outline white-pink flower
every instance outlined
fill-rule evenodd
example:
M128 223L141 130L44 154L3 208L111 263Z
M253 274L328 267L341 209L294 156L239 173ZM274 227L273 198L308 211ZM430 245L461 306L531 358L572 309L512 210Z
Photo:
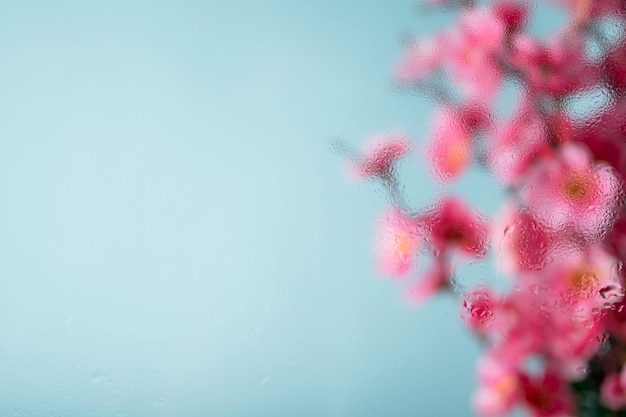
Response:
M591 155L583 145L568 142L564 144L554 156L535 168L521 192L522 201L540 221L553 228L558 229L572 227L592 241L601 238L612 225L617 215L617 209L623 193L621 181L614 170L608 165L593 161Z
M379 219L379 226L376 235L376 245L375 249L376 253L378 270L381 274L394 277L403 277L407 275L415 264L415 259L419 246L419 239L418 228L415 222L408 216L399 210L391 208L384 212Z

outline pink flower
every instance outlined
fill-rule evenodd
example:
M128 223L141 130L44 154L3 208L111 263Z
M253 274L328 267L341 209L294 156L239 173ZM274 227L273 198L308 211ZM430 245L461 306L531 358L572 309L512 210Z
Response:
M516 112L513 118L495 127L488 152L490 165L499 180L507 185L512 185L518 182L526 173L536 158L549 150L548 143L547 130L541 118L535 113L530 101L527 97Z
M494 7L494 14L501 20L504 25L506 32L509 36L518 32L525 26L528 18L529 11L527 5L517 1L507 0L499 0Z
M606 377L602 384L600 391L600 397L603 405L612 410L617 411L626 407L626 392L625 385L622 383L624 372L623 370L620 375L616 374L612 374Z
M434 171L438 177L445 181L458 177L462 172L468 168L471 162L471 140L470 133L464 122L457 113L449 109L443 109L437 113L435 124L435 134L427 152Z
M465 323L470 329L479 334L486 333L491 330L494 325L497 312L496 306L494 302L494 296L489 290L477 289L467 294L464 299L462 304L463 310L462 317Z
M505 30L502 21L495 16L489 10L481 8L466 9L461 15L458 30L444 35L442 39L442 46L452 78L471 101L486 102L491 102L494 98L501 81L502 75L496 57L497 53L503 44Z
M492 239L498 250L498 265L503 267L504 271L511 274L527 271L538 271L544 268L549 261L549 256L554 248L556 237L538 222L528 213L523 212L512 205L507 205L500 216L492 224Z
M617 207L622 195L622 185L615 172L607 165L593 162L589 153L583 146L569 142L562 146L557 154L535 169L520 194L523 202L540 221L556 229L572 227L584 234L587 239L594 240L600 238L612 226L617 214Z
M520 389L517 371L504 362L499 360L491 355L482 358L478 366L479 389L475 392L473 400L474 407L479 414L486 417L505 415L509 413L520 399Z
M509 61L523 73L529 89L533 92L542 93L559 96L569 93L589 85L591 70L584 60L584 42L582 38L570 37L559 40L547 45L542 44L527 34L521 34L515 37L513 51Z
M442 259L442 257L435 257L434 263L420 276L418 281L409 287L405 294L406 300L409 304L421 304L448 286L451 276L449 261Z
M431 243L436 252L442 253L451 250L455 250L466 256L479 258L484 256L489 246L487 234L487 227L483 218L469 209L461 200L453 197L447 197L433 210L426 215L423 220L430 233Z
M526 374L520 374L519 380L525 402L525 404L534 417L569 416L576 416L576 403L573 394L568 388L568 384L552 371L548 369L541 375L535 377L531 377Z
M435 39L425 39L427 40L417 41L408 48L403 58L395 71L395 78L401 82L415 82L420 81L435 71L441 62L441 49L438 43Z
M378 134L371 137L366 144L364 151L359 160L350 167L352 176L356 179L368 179L374 177L387 177L391 172L395 163L402 158L407 155L410 150L410 143L405 135L399 134L392 134L388 135Z
M419 248L419 239L418 228L415 222L408 216L397 209L389 209L380 216L379 225L376 236L376 246L377 264L379 272L384 275L396 277L403 277L407 275L415 264L415 257Z

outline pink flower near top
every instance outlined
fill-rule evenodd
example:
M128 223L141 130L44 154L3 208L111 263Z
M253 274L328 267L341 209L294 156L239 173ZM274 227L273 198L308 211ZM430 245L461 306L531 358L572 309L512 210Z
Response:
M379 225L376 235L376 244L377 266L380 273L384 275L395 277L403 277L407 275L415 264L415 258L419 248L419 237L418 228L413 219L396 209L389 209L380 216Z
M592 72L584 59L583 38L567 38L544 45L527 34L520 34L514 40L513 53L510 60L521 72L531 91L537 93L545 93L558 96L575 91L589 84Z
M420 81L424 79L436 70L441 63L441 50L436 39L423 39L415 42L407 48L404 55L395 72L395 77L398 81L407 83Z
M493 101L502 79L502 73L497 62L497 55L504 41L505 29L503 22L489 10L480 8L472 8L464 11L460 16L458 30L442 34L442 48L452 78L470 101L484 102L488 103Z

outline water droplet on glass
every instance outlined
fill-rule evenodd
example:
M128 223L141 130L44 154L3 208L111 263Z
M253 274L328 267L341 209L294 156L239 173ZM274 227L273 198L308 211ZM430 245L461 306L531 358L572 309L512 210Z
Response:
M589 368L584 366L580 366L582 367L579 367L575 370L580 374L584 374L582 375L589 373Z

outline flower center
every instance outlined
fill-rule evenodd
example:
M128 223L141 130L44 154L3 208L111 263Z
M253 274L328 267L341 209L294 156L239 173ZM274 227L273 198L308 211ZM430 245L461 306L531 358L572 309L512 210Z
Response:
M469 148L467 141L463 139L459 138L460 139L453 140L448 146L446 150L446 161L447 169L448 173L455 173L464 167L467 163L468 158Z
M409 234L405 232L398 232L395 237L395 248L396 252L402 255L409 255L415 252L417 248L417 245L414 237Z
M511 395L517 388L517 381L513 376L509 375L504 377L500 378L494 387L497 392L503 396Z
M587 295L591 294L593 290L596 286L599 280L595 272L596 271L592 271L584 269L579 269L573 273L570 277L569 284L569 292L579 295Z
M591 184L588 176L582 175L578 173L572 173L567 175L563 183L563 191L566 197L575 203L579 203L585 200L589 195Z

